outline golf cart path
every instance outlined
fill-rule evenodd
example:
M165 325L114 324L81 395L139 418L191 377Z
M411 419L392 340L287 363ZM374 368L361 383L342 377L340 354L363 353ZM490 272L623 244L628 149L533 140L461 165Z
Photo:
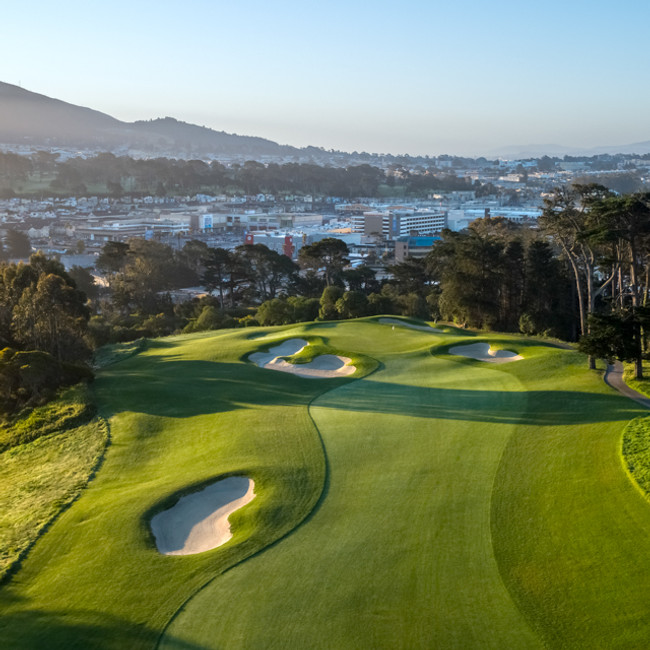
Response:
M650 399L627 385L623 379L623 365L619 360L612 364L608 365L604 377L605 383L618 391L623 395L635 401L646 408L650 409Z

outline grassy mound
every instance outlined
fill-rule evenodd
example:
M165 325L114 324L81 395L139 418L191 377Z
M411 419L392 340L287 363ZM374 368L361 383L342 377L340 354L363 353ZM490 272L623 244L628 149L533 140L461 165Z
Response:
M0 452L15 446L24 444L45 436L76 427L90 420L95 412L95 407L88 393L89 389L85 384L78 384L60 392L59 397L42 406L25 410L14 418L3 424L0 428Z
M646 496L650 497L650 417L644 417L635 419L627 425L623 433L622 451L625 464L632 478Z
M327 355L341 356L351 360L349 364L357 369L353 377L363 377L374 371L379 365L377 361L373 358L360 354L356 351L344 350L329 345L327 337L322 337L310 335L303 338L309 342L302 350L295 354L290 356L282 357L286 362L298 365L310 363L320 356ZM275 341L272 345L262 348L265 352L267 348L277 345Z
M98 368L102 368L133 356L146 349L147 345L147 339L143 338L128 342L106 345L100 348L95 352L94 359L94 365Z
M7 425L2 431L2 441L8 448L0 454L0 581L32 545L39 536L63 509L78 497L98 463L106 446L108 435L106 424L101 418L88 419L92 416L93 408L88 399L86 387L79 386L65 391L59 399L33 410L27 417L21 418L12 427Z

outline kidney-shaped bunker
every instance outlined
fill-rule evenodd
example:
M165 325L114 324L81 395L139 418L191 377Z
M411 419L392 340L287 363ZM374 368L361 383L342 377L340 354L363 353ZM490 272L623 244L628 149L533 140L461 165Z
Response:
M189 555L211 550L223 544L232 538L228 518L231 513L247 504L255 497L253 480L245 477L233 476L218 481L197 492L181 497L173 507L157 514L151 519L151 527L159 552L168 555Z
M522 356L510 351L504 350L493 350L489 343L478 342L473 344L456 346L449 349L449 353L453 355L461 356L485 362L494 363L504 363L523 360Z

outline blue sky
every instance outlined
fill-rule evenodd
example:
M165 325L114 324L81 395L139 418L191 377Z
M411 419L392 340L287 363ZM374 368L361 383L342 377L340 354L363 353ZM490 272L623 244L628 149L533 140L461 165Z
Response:
M127 121L168 116L226 131L269 138L282 143L359 151L419 154L482 154L503 146L550 143L580 147L622 144L650 140L650 50L647 39L650 3L625 0L617 2L572 0L543 2L404 0L400 3L377 0L320 1L196 0L66 1L4 0L2 12L3 33L0 42L0 81L19 84L30 90L100 110Z

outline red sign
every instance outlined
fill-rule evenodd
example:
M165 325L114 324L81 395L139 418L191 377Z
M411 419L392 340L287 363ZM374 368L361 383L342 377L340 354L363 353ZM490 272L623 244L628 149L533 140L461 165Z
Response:
M293 237L288 235L287 235L284 242L283 253L291 259L295 250L293 243Z

